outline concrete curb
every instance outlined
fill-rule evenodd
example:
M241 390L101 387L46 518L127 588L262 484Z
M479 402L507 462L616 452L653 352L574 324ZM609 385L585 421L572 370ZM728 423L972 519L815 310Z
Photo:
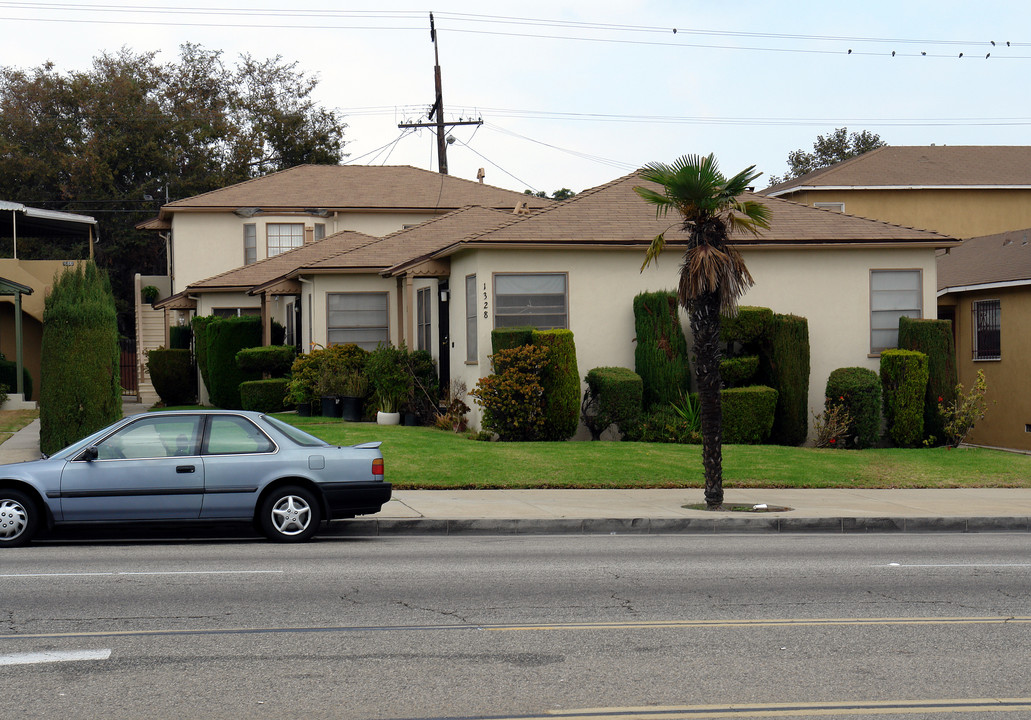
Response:
M913 518L839 517L781 518L759 517L722 517L717 519L701 518L668 518L450 519L431 518L411 519L359 519L332 524L320 534L328 536L406 536L425 535L440 536L509 535L620 535L781 533L820 534L923 533L1031 533L1031 517L919 517Z

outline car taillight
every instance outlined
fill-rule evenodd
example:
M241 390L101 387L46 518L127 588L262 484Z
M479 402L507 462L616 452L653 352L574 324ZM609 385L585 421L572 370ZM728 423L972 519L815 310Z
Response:
M384 476L384 462L382 458L378 458L373 460L372 467L372 472L374 476Z

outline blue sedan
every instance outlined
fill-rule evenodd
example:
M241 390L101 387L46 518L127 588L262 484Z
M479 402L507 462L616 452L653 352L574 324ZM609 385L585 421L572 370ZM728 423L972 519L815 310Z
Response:
M252 520L271 541L296 542L311 539L322 522L378 512L391 496L391 484L384 482L383 458L378 441L349 447L336 447L273 417L255 412L217 411L174 411L139 414L122 420L42 460L0 466L0 548L27 544L42 528L66 523Z

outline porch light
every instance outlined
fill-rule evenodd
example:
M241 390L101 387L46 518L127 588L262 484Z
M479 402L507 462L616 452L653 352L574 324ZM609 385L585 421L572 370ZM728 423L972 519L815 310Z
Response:
M449 289L440 289L440 301L446 303L449 299Z

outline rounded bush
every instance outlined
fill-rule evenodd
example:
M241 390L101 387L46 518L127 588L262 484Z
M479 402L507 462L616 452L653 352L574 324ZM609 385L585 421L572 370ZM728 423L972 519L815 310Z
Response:
M246 381L241 383L240 388L242 410L251 410L266 413L272 413L281 412L286 409L284 402L288 382L286 378L276 378L266 380Z
M196 374L191 352L187 349L171 349L160 348L147 351L146 367L155 390L166 406L184 405L196 401Z
M825 392L826 408L843 407L852 420L843 446L858 449L869 448L876 444L879 437L881 414L881 385L877 373L870 369L861 367L846 367L833 370L828 379Z
M584 380L588 387L583 404L583 421L595 440L599 439L602 432L614 424L625 437L631 427L639 422L642 409L643 384L639 375L628 368L618 367L602 367L590 370Z

